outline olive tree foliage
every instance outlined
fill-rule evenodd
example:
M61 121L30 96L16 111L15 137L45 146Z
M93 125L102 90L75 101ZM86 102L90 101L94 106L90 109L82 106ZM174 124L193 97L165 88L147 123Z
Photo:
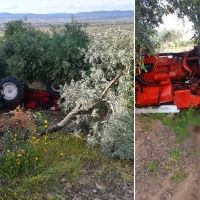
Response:
M89 38L86 32L86 24L80 23L76 19L72 18L70 23L66 23L63 27L52 27L51 32L51 36L49 42L49 47L45 54L46 61L44 66L47 66L47 79L57 80L58 83L62 83L66 82L70 83L71 80L79 80L81 76L81 71L85 71L89 70L90 66L88 63L84 62L84 56L80 49L87 49L89 42Z
M12 21L7 23L5 27L4 38L4 50L6 57L6 62L7 66L6 69L8 73L17 77L22 78L30 82L35 79L39 76L41 77L45 74L44 61L44 51L47 49L43 49L47 40L48 42L49 35L35 29L31 24L21 20Z
M143 61L143 55L148 53L149 54L154 54L159 45L158 41L152 39L157 32L155 28L159 26L159 25L163 23L163 17L168 14L170 13L174 13L174 11L173 6L168 3L168 1L164 0L149 0L151 1L143 0L135 0L135 37L136 35L135 42L136 51L135 55L136 63L136 67L142 68L143 66L142 59Z
M177 47L182 46L181 41L183 37L183 32L184 32L183 30L175 29L168 29L164 28L156 34L153 38L155 40L159 41L160 47L160 48Z
M193 39L194 39L196 44L199 44L200 42L200 2L197 0L190 0L192 1L184 0L168 0L168 2L172 7L174 11L175 9L178 18L182 19L184 23L186 17L187 17L189 21L193 23Z
M8 74L5 73L6 69L6 58L3 46L3 40L0 36L0 78L2 78L6 76Z
M98 33L90 35L90 44L88 48L88 51L82 50L85 55L85 62L89 62L92 66L90 74L83 72L82 75L82 79L78 81L72 81L70 85L66 84L61 88L61 99L66 99L59 105L66 111L70 111L66 118L67 123L71 115L73 118L76 114L76 117L71 126L74 127L74 133L78 132L83 134L83 130L77 130L81 121L88 125L88 130L85 134L88 144L92 146L99 143L102 147L102 152L113 157L119 157L123 159L129 159L133 158L134 150L133 152L134 143L133 145L134 138L133 134L134 130L133 123L133 76L134 42L133 33L129 32L124 33L119 30L109 30L104 33ZM103 111L106 115L101 121L100 117ZM106 108L102 109L106 104Z
M38 30L29 23L25 21L21 20L17 20L6 23L3 41L4 43L4 51L6 58L7 72L14 76L19 77L26 80L26 81L31 82L36 79L46 80L44 79L52 80L56 79L59 83L70 82L71 78L76 80L80 78L80 70L89 70L89 65L84 62L84 56L80 50L80 48L87 48L89 40L85 30L85 25L78 23L73 17L71 22L66 24L61 27L52 27L50 31L46 32Z
M136 59L137 67L142 67L143 54L148 53L153 54L156 48L156 43L151 41L151 37L156 34L155 28L159 26L160 23L163 23L163 17L170 13L175 13L179 19L183 19L183 23L187 17L189 21L193 23L193 37L190 44L196 43L194 44L199 45L200 41L200 1L196 0L190 0L192 1L184 0L149 0L151 1L143 0L135 0L135 9L136 13L135 14L136 48Z

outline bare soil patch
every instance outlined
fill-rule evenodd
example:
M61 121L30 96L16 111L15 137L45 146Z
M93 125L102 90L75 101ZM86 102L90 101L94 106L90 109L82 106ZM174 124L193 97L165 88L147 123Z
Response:
M135 171L136 183L135 194L137 200L166 200L170 199L175 200L200 200L200 191L198 188L200 181L200 172L198 146L199 144L195 146L194 139L196 138L186 139L179 143L176 142L176 136L172 129L168 126L164 126L160 120L144 120L141 114L136 116L136 121L135 125L136 131L136 137L135 146L136 150L135 155ZM156 173L152 174L148 165L147 162L154 163L158 163L158 167L154 167ZM174 157L168 153L172 150L177 150L181 153L178 157ZM196 136L200 134L199 132L196 132Z

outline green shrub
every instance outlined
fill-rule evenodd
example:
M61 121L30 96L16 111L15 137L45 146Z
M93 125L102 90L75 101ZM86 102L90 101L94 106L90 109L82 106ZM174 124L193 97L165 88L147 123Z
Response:
M43 32L38 30L29 23L25 21L19 20L12 21L7 23L5 27L3 47L3 55L1 52L1 43L0 46L0 63L1 61L1 57L6 59L6 63L7 73L20 78L24 79L28 82L33 82L36 78L44 81L49 80L54 80L56 79L58 83L62 83L68 82L72 79L76 80L80 78L82 70L89 70L89 64L84 62L84 53L79 49L87 49L89 41L88 35L86 33L85 28L85 24L78 23L73 17L71 23L67 23L61 28L56 27L52 27L51 32Z
M134 157L134 134L133 117L131 114L127 113L121 113L117 116L109 118L108 122L105 124L102 131L101 144L103 154L107 155L111 157L119 158L124 159L133 159Z
M175 131L177 135L177 140L178 142L187 137L188 136L190 136L187 134L192 134L195 129L197 130L200 129L200 115L198 110L194 109L187 109L189 110L185 110L179 113L175 119L174 123L174 127L173 128Z

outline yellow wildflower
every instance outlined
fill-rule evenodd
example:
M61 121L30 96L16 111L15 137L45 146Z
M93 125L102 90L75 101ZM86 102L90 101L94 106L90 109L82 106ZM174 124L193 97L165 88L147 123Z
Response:
M48 126L46 125L44 126L45 130Z
M47 150L48 149L44 148L44 151L47 152Z
M9 130L6 132L10 133L10 130Z
M34 133L35 132L38 130L34 129Z
M38 157L36 157L35 159L37 162L38 158Z
M23 155L19 153L17 156L17 157L21 157Z
M48 137L49 136L44 136L44 140L46 140Z
M19 166L20 162L20 161L18 161L17 163Z
M11 150L7 150L8 154L10 151Z
M64 154L65 153L60 153L60 157L62 157Z
M46 120L44 120L44 123L47 124L49 122Z
M20 149L22 150L20 151L24 153L24 149Z

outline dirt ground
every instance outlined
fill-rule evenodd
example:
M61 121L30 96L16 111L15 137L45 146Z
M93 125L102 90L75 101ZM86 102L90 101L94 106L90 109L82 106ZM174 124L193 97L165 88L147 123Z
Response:
M200 143L197 141L200 134L199 130L196 130L196 136L190 139L186 139L179 143L176 142L176 136L170 127L164 126L161 121L157 119L155 120L144 121L141 114L137 114L135 126L136 130L135 153L135 186L135 200L140 200L200 200L200 192L199 188L200 182L200 168L199 161L200 155L197 148ZM150 172L149 166L146 162L155 162L159 163L154 175ZM169 150L179 149L180 155L176 158L169 154Z

